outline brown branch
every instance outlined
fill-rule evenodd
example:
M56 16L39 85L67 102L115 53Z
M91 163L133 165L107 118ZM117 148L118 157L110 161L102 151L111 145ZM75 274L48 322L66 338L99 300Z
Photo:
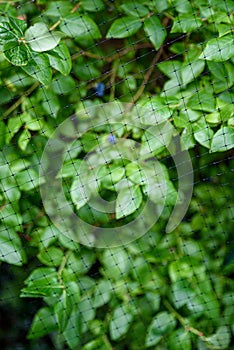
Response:
M86 56L90 58L94 58L99 60L103 60L108 63L110 63L116 59L117 59L125 55L129 52L133 50L138 50L144 48L151 48L154 46L150 43L143 43L145 44L141 44L126 48L119 52L111 56L107 57L100 56L89 51L85 51L83 50L77 53L72 56L72 60L74 60L82 56Z
M159 50L153 59L151 63L150 67L144 76L143 79L142 83L136 93L133 97L131 101L132 104L134 104L140 97L144 91L145 87L148 82L151 75L152 74L156 64L161 56L163 51L163 47L161 46Z
M14 110L18 108L25 98L26 97L30 95L40 84L40 82L37 82L31 86L14 104L9 108L6 111L1 117L0 119L3 119L8 117Z

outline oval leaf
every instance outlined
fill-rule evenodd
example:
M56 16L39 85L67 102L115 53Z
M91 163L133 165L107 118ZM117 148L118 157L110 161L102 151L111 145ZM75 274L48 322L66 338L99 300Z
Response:
M230 127L223 127L217 131L214 136L212 140L210 152L221 152L226 151L234 147L234 128Z
M70 54L68 49L66 45L62 42L60 42L60 44L53 49L54 50L47 52L50 63L51 66L64 75L68 75L70 72L72 67L72 63Z
M13 65L18 66L26 66L29 60L29 53L25 45L21 44L17 42L6 42L8 43L4 44L3 51L7 60L11 62Z
M120 190L120 191L117 197L116 204L116 218L119 219L129 215L133 213L140 207L142 200L142 194L139 186L138 185L130 187Z
M66 34L71 37L80 38L84 38L99 39L101 38L101 34L98 27L94 21L89 17L85 15L81 16L77 14L70 14L64 18L60 26L60 29Z
M144 23L144 30L147 35L148 35L149 39L152 43L157 51L158 48L159 49L163 42L166 36L166 31L164 27L161 23L157 16L157 15L151 17L146 19Z
M36 23L27 30L25 34L25 39L26 41L34 51L38 52L42 52L50 50L56 47L58 44L63 34L59 32L51 32L44 23Z
M34 54L32 58L27 65L22 67L26 73L42 83L43 85L47 86L51 83L52 79L52 70L51 70L49 61L48 57L44 54Z
M207 60L215 61L218 62L222 62L227 60L234 56L234 44L233 46L234 41L233 36L232 34L228 34L228 35L209 40L200 58Z
M124 38L129 37L134 34L139 30L142 25L142 24L141 20L134 17L128 16L129 17L125 17L115 20L111 26L106 36L106 38Z

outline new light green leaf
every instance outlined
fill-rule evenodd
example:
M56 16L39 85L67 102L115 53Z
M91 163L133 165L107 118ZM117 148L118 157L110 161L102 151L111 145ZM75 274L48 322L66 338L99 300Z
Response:
M213 152L221 152L226 151L233 148L234 146L234 128L227 126L220 128L215 134L212 140L211 145L210 151Z
M157 344L162 338L165 334L169 333L174 329L176 325L176 321L173 315L168 312L164 311L157 314L152 321L148 329L146 340L146 347L149 347Z
M21 266L25 261L26 260L24 251L22 246L21 241L14 229L7 226L0 226L0 260L14 265Z
M25 33L25 38L26 42L30 45L31 49L37 52L42 52L46 51L51 50L57 46L63 34L57 31L54 32L49 30L45 24L43 23L37 23L30 27L29 27Z
M142 24L141 20L135 17L131 16L125 16L127 17L120 18L114 21L111 26L106 36L106 38L124 38L129 37L134 34L141 28Z
M116 218L119 219L129 215L133 213L140 207L142 200L142 194L139 186L137 185L119 191L116 202Z
M203 52L200 56L201 59L209 60L211 61L222 62L227 60L233 57L234 55L234 41L233 34L229 34L227 35L209 40Z
M171 33L188 33L197 30L202 24L202 20L194 15L188 14L182 14L174 19L173 24L171 31Z
M133 319L133 316L128 306L129 305L124 304L119 306L114 310L114 312L112 318L110 322L110 336L112 340L116 340L118 339L125 334L126 334L130 326Z
M150 41L151 41L157 51L161 46L166 36L166 31L164 27L161 23L157 15L155 15L148 18L144 21L144 30L146 34L147 34Z
M34 317L32 325L27 337L30 339L38 338L43 337L43 336L56 330L57 328L57 324L55 316L53 312L52 308L45 307L40 309L39 310Z
M89 200L91 196L92 192L88 184L87 183L87 175L86 178L83 172L82 175L79 172L74 179L70 191L72 200L75 205L77 209L79 209L85 205Z

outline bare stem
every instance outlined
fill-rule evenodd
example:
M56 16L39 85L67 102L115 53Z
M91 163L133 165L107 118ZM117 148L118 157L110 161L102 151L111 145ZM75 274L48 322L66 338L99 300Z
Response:
M1 119L4 119L8 117L14 110L18 108L25 98L26 97L30 95L40 84L40 82L37 82L31 86L14 104L9 108L6 111L2 116Z

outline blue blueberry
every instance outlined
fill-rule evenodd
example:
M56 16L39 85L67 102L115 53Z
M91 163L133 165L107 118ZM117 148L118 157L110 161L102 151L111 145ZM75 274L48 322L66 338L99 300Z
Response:
M105 91L105 84L103 83L97 83L95 88L96 92L96 94L98 97L102 97L104 95Z
M107 139L110 144L116 144L116 137L112 134L110 134Z

